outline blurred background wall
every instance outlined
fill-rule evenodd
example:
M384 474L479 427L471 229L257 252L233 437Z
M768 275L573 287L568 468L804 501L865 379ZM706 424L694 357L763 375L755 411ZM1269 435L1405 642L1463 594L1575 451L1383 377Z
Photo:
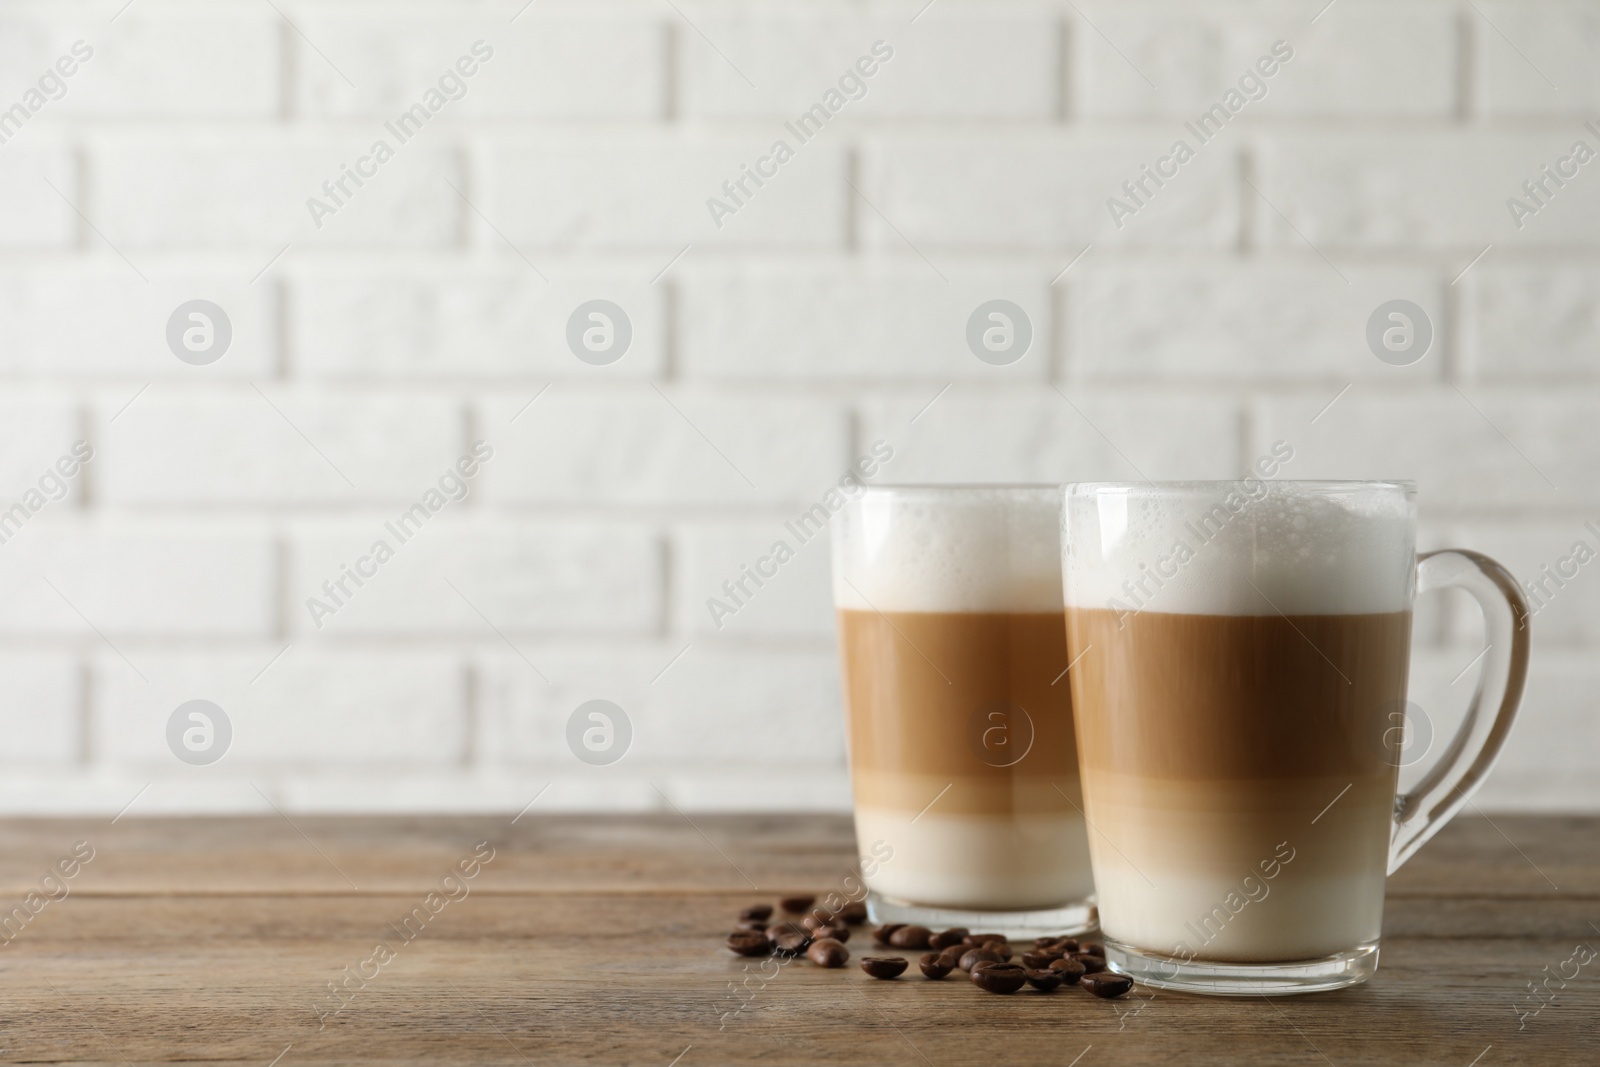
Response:
M1284 477L1414 477L1421 485L1424 545L1472 545L1545 585L1524 720L1478 804L1491 810L1600 808L1599 566L1574 548L1600 539L1600 197L1599 130L1600 4L1547 2L883 2L208 2L8 2L0 13L0 400L0 809L19 811L618 808L753 809L849 805L823 537L803 543L791 524L875 446L891 453L874 482L1235 477L1279 440L1293 449ZM1451 601L1419 613L1415 702L1442 731L1468 698L1482 644L1469 610ZM624 709L632 732L620 761L592 766L568 745L574 709L597 698ZM1411 301L1432 335L1421 358L1384 362L1368 342L1368 319L1388 300ZM969 319L989 300L1010 301L1027 347L986 363L968 343ZM733 600L745 565L778 572ZM202 722L174 712L193 699L223 711ZM793 558L760 564L781 539Z

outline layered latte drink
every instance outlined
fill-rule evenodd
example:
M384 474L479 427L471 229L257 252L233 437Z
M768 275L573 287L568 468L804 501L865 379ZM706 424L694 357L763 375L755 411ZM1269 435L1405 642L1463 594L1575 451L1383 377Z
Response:
M1061 595L1058 490L1046 487L886 487L866 490L836 521L834 576L858 841L863 851L883 842L893 853L868 879L877 916L909 921L986 921L996 928L1082 928L1092 887L1078 776Z
M1219 961L1281 961L1326 956L1379 938L1397 762L1385 744L1391 714L1405 707L1414 563L1411 504L1402 493L1369 501L1303 494L1262 482L1256 498L1201 492L1160 496L1107 492L1092 503L1069 497L1068 522L1094 522L1094 532L1074 540L1066 562L1067 615L1071 647L1085 651L1074 678L1075 699L1093 712L1079 724L1090 819L1105 836L1095 847L1095 872L1102 888L1101 921L1108 936L1152 952Z
M1081 764L1101 922L1111 965L1149 981L1204 992L1304 991L1359 982L1376 968L1386 876L1454 812L1491 763L1514 713L1526 664L1527 637L1511 624L1523 607L1513 579L1484 556L1454 551L1414 557L1415 490L1406 483L1277 483L1253 479L1234 483L1088 484L1067 487L1063 512L1065 601ZM1418 586L1460 585L1477 597L1502 645L1476 699L1500 700L1498 720L1474 713L1418 797L1397 796L1398 750L1404 731L1412 604Z

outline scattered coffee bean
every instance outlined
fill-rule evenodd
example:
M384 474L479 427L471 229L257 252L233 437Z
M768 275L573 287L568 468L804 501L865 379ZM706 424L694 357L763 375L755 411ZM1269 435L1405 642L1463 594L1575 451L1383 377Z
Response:
M1020 965L994 962L982 962L973 968L970 976L973 982L986 991L999 994L1010 994L1020 989L1026 980L1026 972Z
M825 968L841 968L849 959L848 949L836 940L824 939L813 942L806 952L806 956L812 963Z
M1133 985L1132 980L1126 976L1108 972L1087 974L1081 979L1079 984L1095 996L1107 999L1119 997L1129 992Z
M958 966L964 971L971 972L977 964L988 962L997 964L1005 962L998 954L982 947L969 948L959 959Z
M959 965L981 989L998 994L1011 994L1026 984L1045 994L1065 985L1080 985L1096 997L1111 999L1126 995L1135 983L1127 976L1108 972L1103 944L1066 937L1035 937L1032 950L1021 952L1021 965L1010 962L1017 953L1003 933L972 933L958 926L936 934L921 926L886 922L872 931L876 943L904 949L934 949L921 956L918 967L927 979L940 981ZM849 927L867 921L865 904L852 901L832 914L821 909L809 911L815 897L790 897L779 901L782 910L800 919L781 919L768 926L774 910L769 904L751 905L739 911L736 930L725 939L728 949L739 956L754 957L771 953L790 958L803 954L816 966L840 969L849 959ZM875 979L891 980L905 973L910 965L905 957L885 956L860 959L861 970Z
M750 957L767 955L770 951L772 943L764 932L754 931L736 931L727 938L727 947L738 955Z
M811 937L803 931L790 931L777 934L771 938L776 954L791 957L797 956L803 953L811 943Z
M1025 969L1025 977L1028 984L1041 992L1047 993L1055 991L1063 984L1063 976L1058 972L1045 969Z
M896 948L915 950L923 950L929 947L930 931L925 927L914 925L905 925L894 931L889 937L888 944Z
M1069 956L1054 960L1049 966L1049 969L1061 975L1065 984L1076 985L1086 972L1084 965L1075 958Z
M860 962L860 968L872 978L887 980L896 978L907 969L908 961L902 957L864 957Z
M941 950L955 945L962 944L969 931L965 928L956 927L933 935L929 939L929 947L936 950Z

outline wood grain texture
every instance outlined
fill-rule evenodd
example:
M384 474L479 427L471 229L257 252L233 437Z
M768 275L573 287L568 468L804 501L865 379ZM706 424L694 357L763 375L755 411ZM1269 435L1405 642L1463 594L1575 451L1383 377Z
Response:
M224 819L11 820L0 823L0 901L8 911L76 841L92 841L96 857L0 951L0 1062L268 1064L380 1064L624 1064L816 1063L960 1065L975 1060L1093 1064L1592 1064L1600 1062L1600 958L1580 971L1539 1014L1520 1019L1514 1005L1532 1008L1525 984L1555 972L1579 942L1600 948L1600 818L1463 817L1391 881L1381 970L1371 984L1351 990L1296 998L1228 1000L1156 992L1147 999L1104 1003L1077 991L990 997L963 980L874 982L860 973L786 964L771 977L720 947L737 908L784 892L828 890L850 869L850 822L833 816L537 817L530 813L512 825L508 817ZM408 941L396 927L480 840L492 841L496 857ZM327 986L370 958L382 942L394 956L341 1002Z

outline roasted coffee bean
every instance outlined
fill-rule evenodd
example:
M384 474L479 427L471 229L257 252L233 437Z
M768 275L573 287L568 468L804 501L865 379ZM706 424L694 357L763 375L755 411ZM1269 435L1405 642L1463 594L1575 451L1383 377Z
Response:
M1005 962L998 954L982 947L969 948L959 959L958 966L964 971L971 972L977 964L988 962L997 964Z
M986 991L999 994L1009 994L1019 990L1026 980L1026 971L1019 965L1007 963L983 962L973 968L970 975L973 982Z
M990 943L1008 943L1007 935L995 933L980 933L972 934L968 933L963 939L964 944L975 947Z
M1021 955L1022 964L1026 967L1032 969L1048 969L1051 963L1061 958L1060 954L1048 952L1026 952Z
M738 917L742 920L768 920L772 914L774 908L769 904L757 904L745 908L740 911Z
M1072 985L1077 984L1086 971L1084 965L1075 958L1069 956L1055 960L1049 965L1049 969L1061 975L1065 984Z
M1122 996L1131 990L1133 983L1129 977L1108 972L1087 974L1081 979L1079 984L1095 996L1110 999Z
M1079 942L1073 938L1068 937L1066 938L1058 938L1051 946L1051 951L1058 951L1063 954L1073 952L1079 950Z
M739 919L735 925L735 929L745 931L765 931L767 928L767 924L764 920L750 919Z
M939 958L942 963L951 968L957 967L961 959L967 952L972 951L970 947L963 945L955 945L942 950L939 954Z
M899 928L890 935L888 944L896 948L915 950L923 950L929 947L930 931L925 927L914 925L906 925Z
M848 927L838 923L834 923L817 927L812 936L817 940L830 939L843 943L849 940L851 933Z
M908 961L902 957L863 957L860 962L861 969L870 976L874 978L887 980L896 978L907 969Z
M1085 953L1080 952L1068 957L1076 960L1084 967L1087 974L1094 974L1106 971L1106 963L1103 958Z
M780 907L786 912L793 914L801 914L811 907L815 900L815 896L794 896L782 898L779 902Z
M1025 969L1025 976L1027 983L1041 992L1048 993L1056 990L1062 985L1064 980L1061 973L1045 969Z
M969 931L965 928L956 927L932 935L929 939L929 947L936 950L941 950L955 945L962 944Z
M866 921L868 914L866 906L863 902L849 902L840 909L836 917L848 925L858 925Z
M825 968L841 968L849 959L848 949L836 940L824 939L813 942L806 952L806 956L812 963Z
M1105 951L1103 945L1099 943L1086 942L1078 946L1077 951L1081 953L1097 956L1101 958L1105 958Z
M776 953L782 955L791 957L801 955L811 943L811 937L802 931L790 931L774 935L771 939Z
M831 915L818 911L813 911L801 917L800 922L805 929L814 931L826 926L833 924Z
M757 931L736 931L727 938L727 947L736 954L750 957L767 955L770 951L772 943L765 933Z
M1016 953L1008 942L997 940L988 940L967 945L968 948L984 950L993 953L999 957L1001 962L1006 962L1012 959Z
M935 980L942 979L947 976L954 967L951 963L944 962L944 956L939 953L929 953L922 956L919 961L920 968L925 977Z
M877 926L874 930L872 935L874 942L880 945L887 946L891 935L905 924L889 923Z

